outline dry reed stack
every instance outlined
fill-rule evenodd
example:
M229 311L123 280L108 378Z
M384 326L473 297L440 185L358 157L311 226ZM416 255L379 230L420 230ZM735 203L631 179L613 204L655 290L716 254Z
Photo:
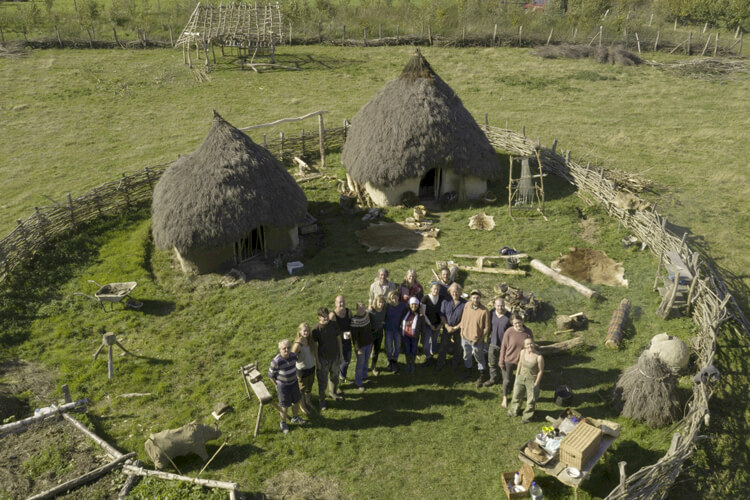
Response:
M671 368L657 357L645 350L638 359L635 365L625 369L615 385L614 394L615 405L620 409L622 415L632 419L644 422L652 428L661 427L671 424L679 418L681 409L677 384L677 378L672 372Z

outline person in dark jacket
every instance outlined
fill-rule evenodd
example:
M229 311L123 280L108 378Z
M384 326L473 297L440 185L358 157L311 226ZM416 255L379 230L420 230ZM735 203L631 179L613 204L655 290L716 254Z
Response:
M439 282L432 282L429 289L430 293L424 296L421 301L425 320L425 327L423 331L422 342L423 352L426 358L424 364L427 366L431 365L435 360L434 356L438 354L438 336L441 324L440 309L444 299L440 294L441 288Z
M386 307L386 312L384 324L385 347L388 358L388 370L394 373L398 373L398 358L400 353L401 339L400 325L402 320L408 309L407 303L401 302L397 290L388 294L388 303Z
M404 351L406 362L405 374L413 374L415 371L415 363L417 352L418 341L424 330L424 315L421 311L421 307L420 300L416 297L411 297L408 303L409 309L403 317L401 324L401 332L403 339Z
M373 346L373 338L371 330L370 318L367 310L364 304L360 302L357 306L356 314L351 318L351 334L353 347L356 353L355 380L355 384L360 392L365 391L364 384L367 377L367 369L370 356Z

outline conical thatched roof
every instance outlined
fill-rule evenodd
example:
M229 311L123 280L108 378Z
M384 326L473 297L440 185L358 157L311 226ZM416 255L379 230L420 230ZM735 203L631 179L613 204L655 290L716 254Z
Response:
M280 162L265 149L255 143L245 134L228 123L214 111L213 125L204 141L194 152L175 161L164 173L154 189L152 205L152 228L155 245L160 248L175 247L182 252L192 249L208 249L221 247L247 236L250 231L260 225L293 227L303 220L307 209L307 200L302 190Z
M361 185L369 181L378 186L393 186L408 178L421 177L430 169L437 166L449 167L459 174L474 175L488 180L499 175L498 161L493 149L483 132L452 89L436 74L418 49L397 79L389 82L354 116L342 154L342 161L351 177Z

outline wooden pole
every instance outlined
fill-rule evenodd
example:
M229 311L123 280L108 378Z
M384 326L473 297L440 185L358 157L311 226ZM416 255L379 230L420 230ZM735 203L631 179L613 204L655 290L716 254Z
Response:
M639 33L635 32L635 36L637 44L637 47L639 55L641 54L641 46L638 34Z
M545 45L549 46L552 37L554 28L553 27L550 31L550 32Z
M319 136L320 156L321 168L325 168L325 130L323 116L321 113L318 117L319 132Z
M706 42L703 49L701 53L701 57L705 55L705 54L711 38L711 37L710 33L706 40Z
M131 452L116 459L105 465L87 473L75 479L68 481L48 490L28 498L28 500L40 500L50 498L84 484L92 481L113 469L123 462L136 456L136 452Z
M112 458L118 458L124 455L107 442L88 429L74 418L66 413L63 413L63 418L97 444Z
M496 43L497 35L497 30L498 26L496 22L494 25L494 28L492 40L493 45L497 44Z
M127 473L147 477L157 477L162 479L183 481L193 483L198 485L235 491L239 488L239 484L222 481L196 478L159 471L152 470L127 464L125 464L122 469Z
M660 275L661 270L664 260L664 252L662 251L660 255L660 258L653 287L653 291L657 291L657 286Z
M713 57L716 57L718 49L719 32L717 31L715 35L715 41L713 53Z
M89 400L85 398L78 401L62 405L59 407L54 408L52 412L37 415L18 421L2 425L0 425L0 436L7 434L5 433L15 432L24 428L33 423L38 422L52 415L72 410L80 406L87 404Z
M654 44L654 52L656 52L658 48L658 44L660 36L660 31L657 31L657 35Z
M530 266L545 275L551 278L557 282L564 285L569 286L588 298L592 298L596 293L595 291L590 289L570 278L550 268L537 259L531 259Z
M566 353L567 352L572 349L583 345L584 341L583 337L574 337L574 338L548 345L536 347L543 356L548 356Z

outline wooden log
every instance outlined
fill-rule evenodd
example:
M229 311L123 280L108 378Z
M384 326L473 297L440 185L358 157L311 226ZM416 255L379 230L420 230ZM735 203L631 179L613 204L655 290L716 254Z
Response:
M590 289L570 278L550 268L537 259L531 259L530 266L545 275L550 277L559 283L571 287L583 295L590 299L597 293L595 291Z
M54 408L51 412L37 415L15 422L7 423L9 424L0 425L0 436L8 433L15 432L24 428L33 423L38 422L54 415L68 411L72 410L89 402L87 398L86 398Z
M611 319L605 341L605 346L611 349L617 349L622 341L623 333L623 326L628 317L631 307L631 303L628 299L624 298L614 312Z
M575 348L583 345L584 341L582 337L574 337L574 338L552 344L538 347L539 352L544 356L548 356L562 354Z
M499 274L513 275L526 276L526 271L517 269L493 268L470 266L458 266L458 268L465 271L482 272L482 273Z
M91 431L71 416L66 413L63 413L63 418L70 423L77 429L97 444L109 455L114 458L118 458L124 455L111 445Z
M188 482L207 487L225 489L231 491L236 491L239 487L238 483L196 478L165 472L152 470L139 467L133 465L125 464L122 469L128 474L146 477L156 477L161 479L183 481Z
M68 491L74 488L94 480L113 469L121 463L137 455L134 451L124 455L122 455L109 463L85 474L75 479L68 481L48 490L28 498L28 500L38 500L52 498L57 495Z
M489 256L483 256L463 254L454 254L453 257L458 258L463 258L476 259L480 258L485 259L504 259L506 260L512 258L528 258L528 254L522 253L517 254L509 255L501 255L501 254Z
M118 500L124 500L127 496L131 489L135 486L136 482L140 479L140 476L134 474L130 474L118 494ZM140 460L136 460L133 465L140 467L141 465Z

